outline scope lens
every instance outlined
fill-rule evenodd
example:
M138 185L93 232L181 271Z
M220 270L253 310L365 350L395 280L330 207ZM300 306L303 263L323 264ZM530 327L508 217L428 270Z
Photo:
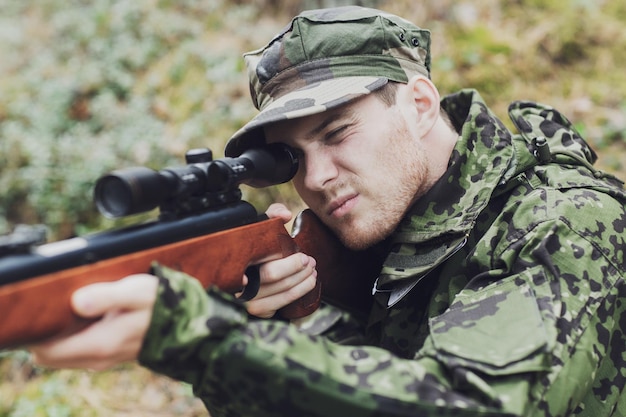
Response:
M101 213L109 217L121 217L129 214L132 210L133 193L127 183L122 179L115 176L110 175L101 178L96 185L95 194L95 198L96 204Z
M100 178L96 184L95 191L95 202L101 213L108 217L120 217L145 212L157 207L172 193L167 182L158 172L144 167L133 167L114 171Z

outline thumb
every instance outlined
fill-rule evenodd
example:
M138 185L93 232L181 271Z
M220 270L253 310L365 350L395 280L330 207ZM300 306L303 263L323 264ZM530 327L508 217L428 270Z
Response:
M71 301L73 310L80 316L87 318L93 318L102 316L109 312L135 310L152 306L156 298L156 294L158 285L158 281L156 277L146 274L132 275L117 281L96 283L80 288L73 293Z
M286 223L290 221L292 217L291 211L284 205L280 203L272 203L266 211L266 215L270 218L274 218L278 217L282 219Z

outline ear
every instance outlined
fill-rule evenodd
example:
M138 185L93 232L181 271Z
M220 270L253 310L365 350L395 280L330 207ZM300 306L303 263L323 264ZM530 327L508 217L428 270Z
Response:
M420 75L415 75L406 84L401 100L404 100L403 106L409 113L410 120L421 134L425 135L433 129L440 115L440 96L436 87L431 80L424 76Z

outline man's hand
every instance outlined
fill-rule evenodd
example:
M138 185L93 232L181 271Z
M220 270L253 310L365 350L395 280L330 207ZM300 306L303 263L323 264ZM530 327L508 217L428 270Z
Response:
M140 351L145 335L150 324L158 286L158 278L147 274L138 274L116 281L92 284L77 290L72 296L72 308L78 316L97 320L80 332L64 337L34 345L29 347L35 363L52 368L83 368L102 370L124 362L136 360ZM261 285L257 296L247 304L249 313L259 317L270 318L281 308L300 298L314 288L317 276L315 259L301 253L297 253L288 257L264 263L259 269ZM274 204L267 209L268 217L280 217L286 224L291 218L291 213L284 205Z
M156 277L144 274L130 276L118 281L92 284L77 290L72 296L72 307L76 314L84 318L99 319L83 330L69 336L29 347L36 364L56 368L84 368L100 370L137 358L145 335L149 326L156 297L158 282Z
M277 260L267 262L259 267L260 281L260 288L258 293L247 305L248 312L253 315L264 318L270 318L274 316L277 310L300 298L315 288L317 276L315 259L302 253L296 254ZM286 223L291 220L292 214L283 204L272 204L265 213L271 218L279 217ZM244 276L244 284L248 283Z

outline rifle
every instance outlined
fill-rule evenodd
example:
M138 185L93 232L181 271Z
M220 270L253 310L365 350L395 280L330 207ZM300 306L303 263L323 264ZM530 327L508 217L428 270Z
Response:
M76 332L92 322L78 317L70 309L70 296L77 289L91 283L117 280L131 274L149 272L154 262L182 271L198 279L204 287L214 286L231 293L243 292L242 298L251 299L259 289L257 264L303 251L317 260L318 282L314 290L281 310L278 314L287 319L303 317L317 309L321 299L356 313L365 313L371 305L370 288L380 267L380 259L367 251L357 252L346 249L310 210L302 211L295 220L292 234L288 233L281 220L259 215L251 204L242 200L241 184L263 187L290 181L298 168L298 160L287 146L276 144L250 150L238 157L213 160L209 149L191 150L186 155L187 166L166 168L157 172L143 166L117 170L98 179L95 186L94 199L99 212L108 217L120 217L160 208L157 220L42 245L42 230L35 227L18 229L8 237L0 238L0 349L13 348ZM249 284L242 289L242 276L248 274Z

